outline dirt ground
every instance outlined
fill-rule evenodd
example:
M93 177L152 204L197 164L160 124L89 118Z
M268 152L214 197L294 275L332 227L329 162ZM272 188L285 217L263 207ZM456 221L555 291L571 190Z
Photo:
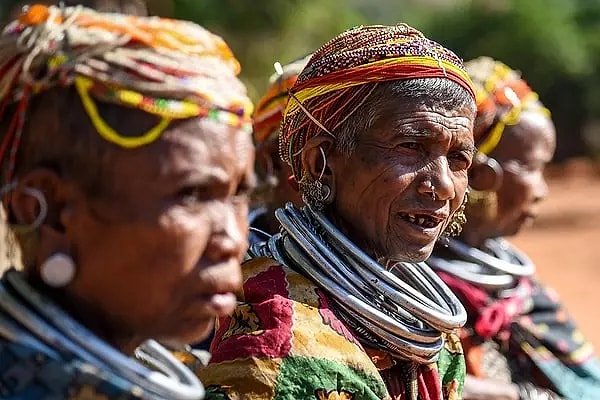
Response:
M540 279L557 290L581 329L590 341L600 350L600 320L599 316L600 296L600 165L595 166L579 161L573 161L563 166L551 168L548 172L550 195L543 205L541 215L534 226L511 240L531 257L536 264Z

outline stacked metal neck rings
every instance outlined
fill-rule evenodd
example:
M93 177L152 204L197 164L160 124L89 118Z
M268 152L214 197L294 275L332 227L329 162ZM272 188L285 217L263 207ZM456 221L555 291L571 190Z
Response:
M447 244L447 250L456 255L459 259L450 259L434 254L427 262L432 268L452 275L474 285L493 291L504 290L514 288L520 278L529 277L535 275L535 265L528 257L502 238L487 239L484 243L483 250L472 247L456 239L449 238Z
M166 349L153 340L146 341L136 350L136 354L142 355L145 360L150 360L157 370L151 370L120 352L90 332L30 287L16 270L6 272L0 284L0 337L10 342L16 343L39 352L54 360L69 362L76 359L84 372L97 370L107 376L112 376L123 384L125 390L140 394L141 398L152 400L200 400L204 398L204 388L193 372L181 363Z
M390 271L381 266L344 236L323 214L308 206L300 210L289 204L275 212L281 224L281 233L274 236L261 246L255 246L250 250L253 255L270 256L308 277L332 297L336 311L343 322L354 330L358 338L368 347L374 347L388 352L396 359L424 364L434 362L443 346L442 333L452 331L466 323L466 313L460 302L428 266L423 263L416 264L400 263Z

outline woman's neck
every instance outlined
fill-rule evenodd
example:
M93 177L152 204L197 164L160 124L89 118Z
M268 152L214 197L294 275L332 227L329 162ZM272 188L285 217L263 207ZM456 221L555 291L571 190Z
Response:
M361 231L353 227L352 223L348 222L343 218L334 213L331 209L326 209L324 212L325 215L338 230L356 246L369 256L374 259L380 258L373 249L366 238L360 233Z
M467 223L463 227L463 231L457 239L468 245L475 248L481 248L486 240L492 237L489 233L485 228L485 224L473 219L467 219Z
M126 329L118 328L125 325L117 323L106 316L92 304L86 300L74 297L63 290L50 288L46 285L37 277L27 275L27 281L38 291L53 302L71 317L97 336L126 355L132 355L135 349L145 340L134 334Z

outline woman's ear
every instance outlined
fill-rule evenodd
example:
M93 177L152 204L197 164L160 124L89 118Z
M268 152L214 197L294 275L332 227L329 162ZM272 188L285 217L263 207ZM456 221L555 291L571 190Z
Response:
M323 194L323 201L326 205L332 203L335 196L335 176L332 164L333 155L331 151L334 145L334 139L326 135L321 135L309 140L304 147L301 156L302 167L305 174L309 175L307 178L314 182L318 181L322 184L325 191Z
M301 154L301 159L303 171L307 172L313 181L320 181L325 184L329 184L332 177L331 169L328 163L327 158L333 145L333 138L326 135L320 135L309 140L304 147Z
M64 202L64 182L53 170L45 168L36 168L19 179L19 183L10 196L10 210L16 224L24 226L32 225L40 216L41 212L46 215L40 223L52 226L58 225L60 211Z
M37 246L35 258L42 260L51 255L59 249L69 248L66 225L72 220L71 216L72 193L71 186L62 179L55 171L45 168L36 168L19 179L19 183L10 196L10 212L17 230L32 228L36 230Z

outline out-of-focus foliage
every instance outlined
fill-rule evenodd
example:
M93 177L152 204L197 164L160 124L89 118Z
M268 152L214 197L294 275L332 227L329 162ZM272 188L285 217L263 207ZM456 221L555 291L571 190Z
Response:
M584 154L600 154L600 0L242 0L148 0L150 10L154 13L192 20L222 35L228 42L242 63L242 77L248 85L251 96L257 99L265 88L268 77L272 74L274 61L287 62L312 51L344 29L361 24L388 24L406 22L454 50L465 59L486 55L499 59L519 70L552 112L559 134L557 159ZM7 8L14 0L0 0L0 7ZM126 0L103 0L117 2Z

